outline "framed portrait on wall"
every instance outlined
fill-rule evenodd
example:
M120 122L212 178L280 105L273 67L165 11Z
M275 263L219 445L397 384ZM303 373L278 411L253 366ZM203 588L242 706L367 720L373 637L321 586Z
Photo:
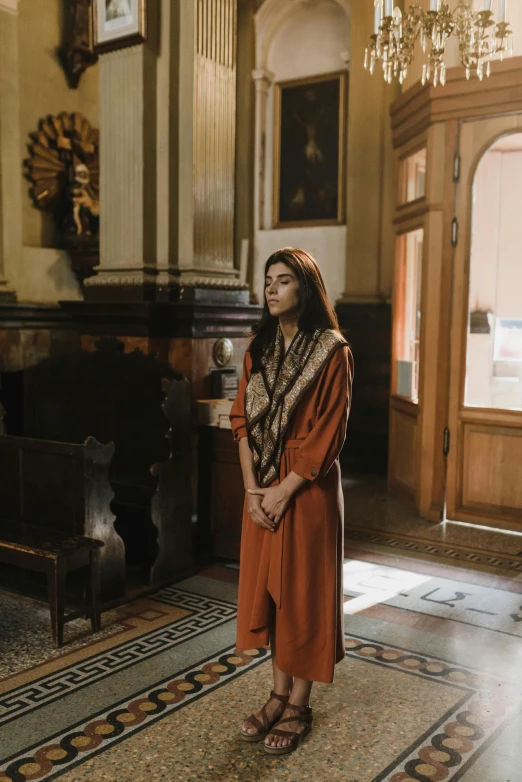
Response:
M95 48L96 52L104 52L140 43L146 39L147 29L146 31L147 0L93 0L94 30Z
M284 82L275 85L275 103L273 201L274 208L273 219L274 227L339 224L344 221L344 153L345 145L347 72L343 71L311 78Z

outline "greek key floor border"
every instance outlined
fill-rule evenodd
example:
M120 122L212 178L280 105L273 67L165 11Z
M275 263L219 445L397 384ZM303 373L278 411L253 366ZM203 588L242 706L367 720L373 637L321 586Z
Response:
M409 675L418 676L455 689L460 694L455 704L398 757L374 778L371 782L438 782L442 780L456 782L488 747L521 707L511 681L445 660L358 636L346 635L346 657L390 668ZM0 773L0 782L24 782L55 779L90 758L203 696L270 658L267 649L252 649L237 654L232 646L180 672L172 679L167 679L84 720L4 761Z
M0 726L4 726L25 714L66 696L122 670L129 668L147 659L194 638L227 622L236 619L237 606L231 602L198 594L174 587L166 587L148 598L190 611L189 615L177 619L163 627L154 630L102 652L95 654L79 663L75 663L29 683L12 689L0 696Z
M481 551L454 544L449 546L439 541L422 539L396 533L387 533L383 531L364 529L353 526L345 526L345 541L352 540L383 545L401 550L433 555L456 562L465 562L513 571L522 572L522 555L506 555L496 552Z

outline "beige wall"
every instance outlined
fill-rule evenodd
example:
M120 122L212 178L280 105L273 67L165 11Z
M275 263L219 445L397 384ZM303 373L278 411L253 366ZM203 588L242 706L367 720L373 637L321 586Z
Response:
M9 28L9 35L18 37L18 47L10 61L10 80L18 94L17 116L10 117L7 125L9 132L2 137L2 144L8 143L20 152L14 168L21 184L21 219L22 247L10 260L8 274L9 283L16 293L19 301L28 302L54 303L60 299L81 299L81 292L66 254L54 248L52 216L35 208L29 194L29 183L23 175L23 163L28 155L29 133L37 129L39 119L50 114L78 111L87 117L94 126L98 126L98 79L97 66L92 67L83 75L78 90L70 89L56 53L61 43L63 2L58 0L19 0L17 11L15 2L10 20L4 22Z
M398 84L387 85L377 70L373 76L363 68L364 51L373 28L374 3L358 0L352 3L350 51L350 88L348 118L347 193L347 238L346 275L343 302L375 302L391 300L395 243L395 235L392 221L396 195L396 158L392 145L389 113L390 105L399 93Z
M345 9L335 0L318 0L313 3L294 3L287 14L280 2L280 17L275 16L275 24L265 28L258 23L258 47L266 49L266 60L256 65L268 70L274 83L326 74L346 69L346 59L343 55L349 47L350 23ZM256 155L264 154L263 176L260 185L262 192L260 200L265 206L261 216L262 226L256 237L256 260L254 270L254 290L261 302L264 288L264 263L275 250L285 246L303 247L315 257L320 267L329 296L334 300L340 297L344 289L346 249L346 225L273 228L274 121L274 86L269 91L263 141L263 153L258 147Z

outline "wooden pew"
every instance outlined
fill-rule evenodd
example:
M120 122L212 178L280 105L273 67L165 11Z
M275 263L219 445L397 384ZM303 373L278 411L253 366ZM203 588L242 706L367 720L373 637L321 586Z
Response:
M194 527L192 523L191 434L190 383L182 375L156 356L136 350L126 353L122 342L112 339L100 339L92 351L82 350L45 359L21 373L17 393L12 386L4 404L6 411L6 429L9 434L41 440L65 443L83 443L89 435L101 442L114 442L115 449L110 468L110 486L114 494L111 504L114 526L121 549L111 548L106 540L102 558L107 565L102 571L102 600L104 604L124 600L127 593L146 589L155 584L178 580L194 572L192 541ZM107 581L105 571L120 573L123 569L128 579ZM3 381L14 382L4 374Z
M110 592L120 590L124 582L123 557L120 572L102 566L115 548L123 550L123 543L115 531L109 504L113 494L108 481L108 471L114 449L113 444L103 445L89 437L83 445L5 436L0 437L0 562L47 573L54 645L61 646L63 639L63 623L85 612L64 615L66 575L69 571L84 568L89 575L86 584L90 604L86 612L90 615L93 631L99 628L100 604L100 570Z

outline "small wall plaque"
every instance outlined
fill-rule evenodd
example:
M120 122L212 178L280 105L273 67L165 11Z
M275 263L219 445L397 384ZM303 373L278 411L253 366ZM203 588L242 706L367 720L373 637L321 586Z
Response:
M227 338L220 338L214 343L213 350L213 357L214 361L219 367L223 367L229 364L233 357L234 353L233 342Z

